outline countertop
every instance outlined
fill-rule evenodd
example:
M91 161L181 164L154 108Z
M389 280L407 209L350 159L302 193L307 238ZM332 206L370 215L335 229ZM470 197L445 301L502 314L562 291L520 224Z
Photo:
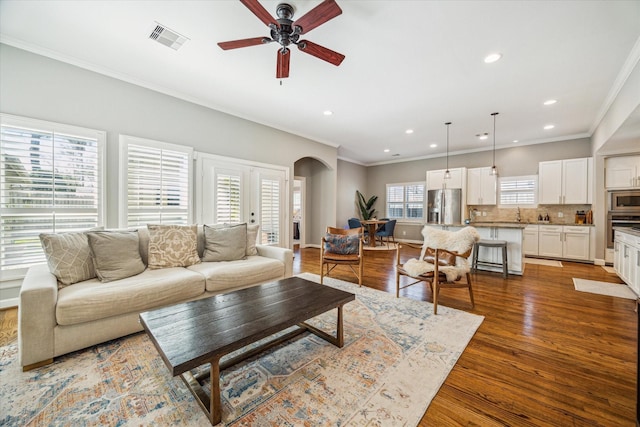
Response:
M461 226L463 227L468 225L479 228L488 228L492 227L509 228L525 228L529 225L542 225L565 226L576 226L593 227L593 224L583 224L567 223L563 224L559 223L537 222L515 222L494 221L496 222L488 221L475 221L468 224L463 223L441 224L435 224L429 223L425 225L444 226Z
M614 227L614 230L618 233L624 233L638 237L640 237L640 230L636 230L629 227Z

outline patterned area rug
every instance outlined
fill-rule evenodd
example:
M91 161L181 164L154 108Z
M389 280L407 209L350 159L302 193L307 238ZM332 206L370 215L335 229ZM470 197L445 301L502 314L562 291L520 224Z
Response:
M345 346L340 349L311 334L305 334L222 372L221 378L223 425L232 426L294 426L416 426L430 403L482 321L483 317L442 306L436 317L431 303L395 297L390 294L325 277L325 284L357 294L356 300L344 306ZM179 378L172 378L151 342L143 332L60 357L51 365L23 373L17 362L16 344L0 348L0 424L9 426L76 425L88 426L97 425L135 426L142 425L207 426L208 420ZM314 323L331 331L335 328L336 310L314 318ZM306 273L300 276L319 282L319 276Z
M577 291L592 293L623 298L635 300L637 297L633 291L625 284L620 284L598 281L583 279L573 278L574 286Z

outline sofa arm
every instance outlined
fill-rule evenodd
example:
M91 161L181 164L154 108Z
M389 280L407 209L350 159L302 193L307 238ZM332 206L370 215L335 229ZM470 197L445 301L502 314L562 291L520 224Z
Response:
M284 263L285 269L284 278L292 277L293 273L293 251L290 249L273 246L263 245L256 245L258 255L265 257L276 259Z
M19 296L18 319L18 339L20 364L28 370L30 365L35 365L41 362L49 363L54 356L54 329L56 325L56 319L55 314L58 291L57 279L49 270L46 265L39 265L29 268L22 284Z

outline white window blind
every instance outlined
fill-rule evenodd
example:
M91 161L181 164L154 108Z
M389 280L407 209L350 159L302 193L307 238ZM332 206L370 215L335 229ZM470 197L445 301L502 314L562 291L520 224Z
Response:
M126 187L123 192L124 202L126 208L125 219L120 221L122 226L132 227L145 225L149 223L164 224L188 224L191 220L191 194L192 152L191 148L131 137L122 136L121 141L124 159L122 168L124 172L124 180Z
M280 219L281 215L280 208L280 180L264 179L260 179L261 205L260 210L261 216L260 220L262 237L261 242L264 244L278 244L280 241Z
M499 205L521 206L535 206L537 203L537 194L536 190L537 184L537 178L534 174L533 176L527 176L505 177L499 179Z
M415 221L424 219L424 213L425 183L405 183L403 184L387 184L387 198L386 196L387 207L386 216L392 219Z
M8 271L20 272L28 267L45 261L39 238L39 233L85 230L102 224L102 197L104 132L31 119L2 115L0 130L0 248L0 269L5 277Z
M241 174L216 173L216 223L238 223L242 222L241 207Z

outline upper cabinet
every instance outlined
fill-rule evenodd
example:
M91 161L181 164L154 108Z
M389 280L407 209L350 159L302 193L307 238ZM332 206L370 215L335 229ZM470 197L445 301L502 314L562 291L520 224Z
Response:
M621 157L613 157L605 159L605 185L607 189L617 189L640 188L640 156L625 156Z
M463 184L466 180L466 168L453 168L449 170L451 175L450 179L444 179L445 169L427 171L426 176L427 190L449 188L463 188Z
M497 202L497 175L491 175L491 167L484 167L482 168L471 168L467 170L467 205L495 205Z
M581 158L577 159L573 159L539 162L539 185L538 204L586 204L590 203L591 188L590 183L592 178L590 172L590 162L589 158Z

